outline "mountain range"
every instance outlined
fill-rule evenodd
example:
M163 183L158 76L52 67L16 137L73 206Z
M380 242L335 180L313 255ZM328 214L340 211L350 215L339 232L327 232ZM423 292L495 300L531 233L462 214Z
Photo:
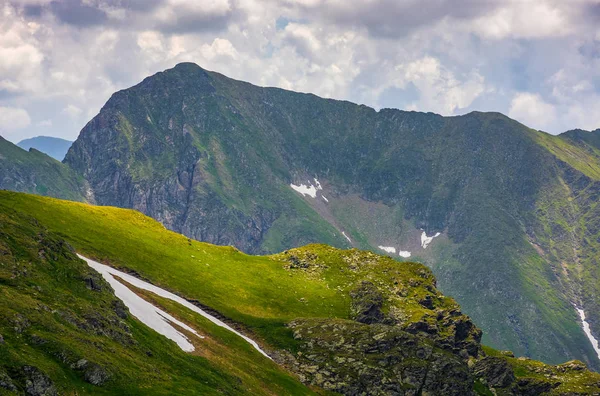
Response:
M600 131L571 131L555 136L531 129L499 113L474 113L453 117L391 109L375 110L366 106L237 81L186 62L114 94L97 115L83 129L61 163L38 152L17 151L6 141L0 148L0 164L3 168L2 188L139 210L162 223L165 227L199 241L232 246L250 254L271 254L311 243L323 243L340 248L359 248L389 255L399 261L420 261L431 268L442 292L453 297L483 331L483 343L553 364L576 358L596 369L600 368L599 356L582 328L577 308L583 311L596 339L600 334L600 280L599 251L600 215L595 207L600 189Z

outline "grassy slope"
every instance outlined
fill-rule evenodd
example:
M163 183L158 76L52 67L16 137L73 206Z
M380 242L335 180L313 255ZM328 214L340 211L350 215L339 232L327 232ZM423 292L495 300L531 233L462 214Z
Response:
M154 332L130 317L125 320L119 319L113 310L116 300L108 286L95 277L96 283L104 285L100 291L88 289L84 280L94 272L69 250L53 232L48 233L30 216L3 207L0 214L0 330L5 342L0 345L0 372L8 372L14 379L19 377L19 368L25 364L36 366L53 379L59 390L87 394L268 394L276 393L307 394L311 392L242 340L203 318L173 305L168 309L192 325L208 338L198 349L201 354L186 354L172 342ZM110 380L101 388L83 381L84 373L72 367L81 358L100 366L110 374Z
M600 164L598 161L600 154L600 149L587 144L577 144L577 142L569 139L564 136L556 136L537 131L532 131L538 142L559 159L591 178L596 180L600 180Z
M2 269L0 280L3 284L0 312L5 318L0 329L7 343L0 348L9 371L26 363L33 363L53 378L61 378L56 384L63 389L76 389L80 393L108 392L117 393L171 394L180 392L206 394L218 389L225 394L274 392L304 394L308 391L261 356L242 340L169 301L149 295L145 296L208 336L208 341L198 344L199 356L182 353L176 346L130 318L125 321L137 343L129 346L105 336L85 333L49 312L68 311L81 321L93 312L107 319L109 329L114 325L111 307L115 298L107 290L96 292L88 290L82 280L91 270L61 244L58 237L63 237L81 253L116 266L133 270L158 285L199 301L234 320L258 337L269 348L276 347L294 351L294 341L283 324L291 319L301 317L349 317L348 291L365 278L379 285L391 284L394 279L411 285L400 305L408 320L415 321L425 317L427 311L417 302L431 289L434 280L430 272L420 264L410 263L399 264L392 260L354 251L342 251L319 245L295 250L294 254L300 257L316 254L327 265L312 272L290 271L285 268L287 254L265 257L249 256L229 247L220 247L194 241L165 229L157 222L135 211L106 207L100 207L17 193L0 191ZM65 352L73 360L83 357L108 369L114 376L104 388L96 388L82 381L82 375L57 359L57 352ZM585 378L566 378L562 390L575 390L599 381L597 375L585 373ZM48 246L64 247L44 250L59 253L49 259L40 260L39 245L41 239ZM22 323L20 314L32 324L21 333L14 332L15 323ZM360 256L359 269L346 271L348 260ZM452 299L443 298L435 305L452 309L455 305ZM517 376L533 377L532 370L521 370ZM537 362L528 361L546 371L555 369ZM46 342L29 342L34 334ZM14 276L18 268L22 275ZM47 305L51 311L39 308Z
M330 257L332 268L324 272L324 279L287 271L278 259L247 255L231 247L220 247L191 240L179 234L167 230L157 222L135 211L106 207L101 207L9 192L0 192L0 208L24 211L35 217L50 230L65 238L81 253L117 267L132 269L161 286L198 300L229 318L244 324L271 344L289 343L289 335L282 325L284 321L299 317L336 317L347 318L349 314L349 298L347 292L360 275L339 274L340 251L318 246L310 248ZM419 264L398 265L392 259L386 259L381 268L393 266L396 274L405 278L426 268ZM375 279L387 279L387 272L374 269L367 275ZM416 302L415 310L421 310Z
M595 336L600 335L600 301L597 297L600 293L600 245L599 241L600 233L598 198L598 192L600 188L600 151L598 147L598 132L573 131L557 136L535 132L537 140L567 166L561 167L560 184L542 196L537 205L537 212L544 231L538 236L545 251L546 259L554 265L554 270L560 274L564 284L571 286L570 298L575 303L583 306ZM569 167L579 170L581 174L570 172Z
M26 151L0 137L0 188L32 193L79 201L83 201L84 180L68 167L47 155L37 150Z

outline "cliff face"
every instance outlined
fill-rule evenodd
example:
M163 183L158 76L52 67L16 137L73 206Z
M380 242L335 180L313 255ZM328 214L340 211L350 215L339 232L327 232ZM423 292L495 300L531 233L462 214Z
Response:
M92 186L98 203L134 208L152 216L171 228L197 239L214 243L235 245L247 251L258 251L264 233L273 222L275 215L267 208L257 205L246 207L232 204L230 196L238 186L232 182L225 154L216 135L229 125L217 109L218 101L207 73L200 69L190 70L186 67L172 75L167 73L159 78L146 79L135 91L122 91L115 94L99 114L82 130L82 138L68 153L64 162L83 174ZM215 111L207 111L207 107L215 106Z
M249 253L275 252L317 241L339 247L353 246L383 252L379 246L429 264L438 277L441 289L454 297L484 330L484 339L494 346L555 363L575 357L597 366L599 361L579 325L573 302L586 308L593 328L597 328L595 287L598 283L595 233L584 219L594 218L593 192L600 179L600 161L592 143L569 135L553 137L530 129L498 113L471 113L457 118L387 109L377 112L369 107L271 88L261 88L204 70L194 64L182 64L148 78L137 86L115 93L97 116L83 130L63 161L87 179L98 203L138 209L162 222L167 227L201 241L235 246Z

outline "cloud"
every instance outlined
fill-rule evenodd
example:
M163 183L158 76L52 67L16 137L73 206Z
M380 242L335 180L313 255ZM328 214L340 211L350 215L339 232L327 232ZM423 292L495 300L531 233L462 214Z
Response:
M0 23L0 92L17 94L34 91L39 87L39 78L41 77L44 55L35 36L41 27L34 23L28 24L20 20L14 10L9 7L4 7L0 12L3 23Z
M450 18L460 20L473 18L498 7L503 3L499 0L480 1L472 0L439 0L425 4L419 0L369 0L358 2L350 2L342 0L305 0L299 1L289 0L285 2L290 10L304 17L318 16L330 22L356 28L365 28L372 36L393 37L401 37L416 29L434 24L444 19Z
M524 1L512 2L508 1L506 5L497 9L491 13L478 18L472 23L473 30L479 32L482 36L495 39L500 39L508 37L521 38L538 38L558 36L563 36L569 34L575 27L570 19L568 14L559 3L554 2L536 1Z
M284 29L284 34L283 38L286 44L291 45L302 57L311 58L317 54L321 48L321 43L309 26L297 23L288 23Z
M72 104L70 104L62 110L62 112L72 118L76 118L82 114L83 110L76 106Z
M75 0L60 0L56 1L52 1L49 5L49 10L55 15L59 22L81 27L85 27L93 25L98 25L104 23L108 20L107 14L96 5L89 1Z
M406 63L401 63L395 67L395 77L391 82L390 86L405 90L408 86L416 88L419 93L418 99L406 105L406 109L410 110L429 111L437 112L444 115L453 115L459 110L467 107L481 94L486 90L485 79L475 70L459 78L441 63L439 59L429 56Z
M26 128L31 124L31 120L27 111L21 108L9 107L0 107L0 131L14 131L20 129Z
M485 0L437 0L424 3L416 0L364 0L357 3L343 0L73 0L6 0L0 4L0 103L2 107L24 109L33 119L26 129L15 130L19 135L44 133L74 139L87 120L94 116L113 92L134 85L147 76L186 60L241 80L367 104L374 107L393 106L452 115L475 110L498 111L518 117L520 121L555 133L574 128L599 128L600 78L600 6L597 0ZM52 125L41 125L46 120L52 120Z
M238 52L229 40L219 38L215 38L213 42L210 45L206 44L203 45L200 50L205 59L212 60L219 57L229 58L229 60L238 60Z
M523 92L521 93L517 93L511 102L508 115L513 118L529 126L539 129L544 129L552 126L556 121L557 116L555 107L553 105L546 102L537 94Z
M155 9L151 16L154 19L155 27L162 31L180 33L200 31L216 31L224 29L238 11L229 0L214 0L200 1L178 0L165 0L163 4Z

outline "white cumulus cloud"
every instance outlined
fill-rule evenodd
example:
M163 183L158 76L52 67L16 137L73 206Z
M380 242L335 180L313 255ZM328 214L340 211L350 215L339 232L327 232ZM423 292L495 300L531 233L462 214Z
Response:
M28 127L31 123L30 117L27 111L21 108L9 107L0 107L0 132L10 132Z
M396 70L400 73L396 81L397 86L403 88L410 83L417 87L421 97L409 106L409 110L432 111L447 115L451 115L468 106L485 90L484 78L475 70L460 78L440 63L439 59L429 56L414 61L396 66Z
M544 101L540 95L526 92L520 92L522 93L517 93L511 102L508 115L513 118L529 126L539 129L543 129L550 128L556 121L557 116L555 106Z

